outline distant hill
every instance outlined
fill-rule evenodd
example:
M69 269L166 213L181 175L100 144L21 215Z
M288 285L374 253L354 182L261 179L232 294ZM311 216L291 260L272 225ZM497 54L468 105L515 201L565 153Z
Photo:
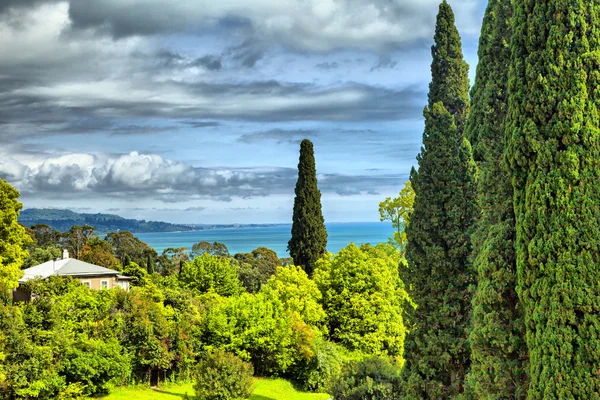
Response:
M21 211L19 222L28 227L38 224L45 224L53 228L62 232L68 231L74 225L90 225L96 228L96 232L105 233L121 230L130 231L134 233L169 232L198 230L198 226L173 224L164 222L128 219L112 214L103 214L99 213L95 214L78 213L64 209L40 209L32 208Z

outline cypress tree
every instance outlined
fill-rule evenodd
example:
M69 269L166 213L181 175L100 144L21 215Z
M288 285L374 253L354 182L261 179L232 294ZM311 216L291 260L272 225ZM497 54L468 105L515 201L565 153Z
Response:
M326 253L327 235L321 208L321 194L318 189L313 145L311 141L305 139L301 142L300 155L298 167L298 178L295 190L295 195L293 214L292 236L288 243L288 250L296 265L302 267L308 275L312 275L316 261Z
M524 326L521 306L516 291L515 220L513 206L513 189L504 156L505 121L508 104L508 72L510 64L510 46L512 6L509 1L489 0L485 14L479 44L479 61L474 85L470 95L472 100L464 135L470 140L478 170L478 199L480 214L473 236L473 267L477 275L477 285L472 301L473 308L469 336L471 352L471 370L468 376L466 392L474 399L518 399L526 397L527 381L525 370L527 351L524 339Z
M153 274L155 270L154 264L154 260L151 254L148 254L147 257L147 261L146 265L147 271L149 274Z
M409 266L403 277L416 308L407 310L408 331L405 349L406 363L403 372L405 398L416 399L434 398L439 399L454 397L463 391L464 379L470 363L467 339L467 323L471 307L469 285L473 283L473 275L469 261L470 247L470 235L476 207L475 168L469 142L463 137L463 128L468 108L468 65L463 61L460 37L454 23L454 14L445 0L439 7L433 48L432 79L430 86L429 103L424 112L425 124L422 149L418 157L418 171L411 171L411 182L415 192L414 210L407 228L407 258Z
M509 77L509 107L507 119L507 154L513 182L516 225L517 291L524 309L527 342L529 353L529 399L598 399L600 391L600 175L599 165L600 155L598 107L600 79L599 30L598 17L600 6L598 0L547 1L521 0L513 3L514 11L511 62Z

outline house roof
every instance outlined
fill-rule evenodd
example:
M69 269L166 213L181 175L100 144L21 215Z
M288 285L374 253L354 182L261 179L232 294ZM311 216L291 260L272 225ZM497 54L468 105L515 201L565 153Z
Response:
M45 279L52 275L77 277L94 276L116 276L120 274L119 272L114 270L88 263L76 259L68 258L54 261L52 260L44 263L24 270L24 275L18 282L24 282L36 278L40 278Z

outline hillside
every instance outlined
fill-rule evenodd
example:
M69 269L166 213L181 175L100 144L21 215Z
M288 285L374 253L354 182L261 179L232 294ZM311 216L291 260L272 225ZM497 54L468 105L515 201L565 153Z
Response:
M112 214L103 214L99 213L95 214L78 213L64 209L39 209L33 208L23 210L20 215L19 222L28 227L38 224L45 224L62 232L67 231L74 225L90 225L96 228L97 232L109 232L121 230L126 230L135 233L168 232L198 230L198 227L191 225L180 225L157 221L152 221L128 219Z

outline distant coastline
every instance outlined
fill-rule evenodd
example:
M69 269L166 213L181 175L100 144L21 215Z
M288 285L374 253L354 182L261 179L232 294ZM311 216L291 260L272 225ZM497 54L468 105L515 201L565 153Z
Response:
M137 234L162 233L190 232L221 229L254 228L261 228L291 225L292 224L241 224L237 223L227 224L176 224L159 221L150 221L124 218L115 214L91 213L79 213L65 209L49 209L29 208L22 211L19 218L19 222L27 227L40 224L47 225L61 232L65 232L75 225L89 225L94 227L98 233L105 233L124 230Z

